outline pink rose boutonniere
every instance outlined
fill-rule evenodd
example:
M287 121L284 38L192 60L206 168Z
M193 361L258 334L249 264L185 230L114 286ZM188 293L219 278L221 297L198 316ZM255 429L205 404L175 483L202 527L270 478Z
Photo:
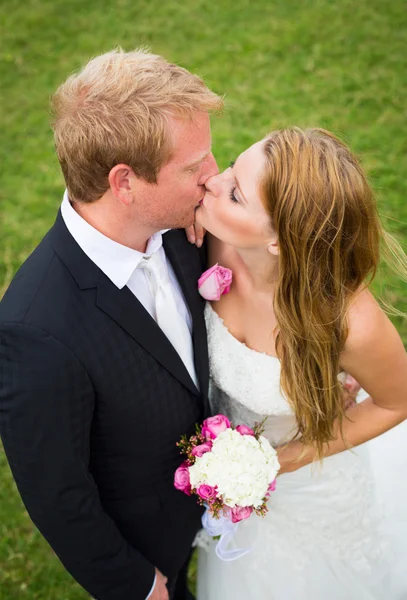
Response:
M232 271L229 269L216 264L202 274L198 281L198 290L201 296L207 300L212 301L218 301L222 295L229 292L232 281Z

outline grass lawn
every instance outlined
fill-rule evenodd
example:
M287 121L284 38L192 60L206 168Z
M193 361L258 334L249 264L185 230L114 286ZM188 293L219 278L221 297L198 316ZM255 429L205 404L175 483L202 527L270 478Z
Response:
M362 158L377 194L383 219L407 248L406 108L407 86L407 12L404 0L218 0L177 1L173 0L63 0L9 0L0 4L1 143L0 148L0 297L19 266L52 224L63 192L63 182L54 153L48 121L48 98L58 84L90 57L119 45L127 49L142 44L201 75L216 92L226 94L227 108L223 116L213 119L213 146L220 168L268 131L285 125L322 126L340 134ZM34 529L17 494L4 457L0 449L0 600L80 600L88 597L65 572L45 542ZM374 289L385 289L394 305L404 310L407 286L396 281L384 271ZM407 343L407 325L398 319L395 323Z

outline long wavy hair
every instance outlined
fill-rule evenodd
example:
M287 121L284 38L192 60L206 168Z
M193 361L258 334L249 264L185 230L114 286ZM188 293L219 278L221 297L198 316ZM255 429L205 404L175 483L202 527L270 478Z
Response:
M399 259L401 273L406 274L406 257L397 242L384 231L378 213L374 195L358 162L347 146L331 133L322 129L301 130L296 127L273 132L265 138L264 149L267 164L260 183L261 198L270 216L273 230L277 233L279 242L278 275L274 303L278 330L276 347L281 363L281 389L294 410L298 426L297 436L301 437L305 445L314 445L320 459L323 454L323 446L337 435L336 422L341 433L344 413L341 386L337 377L340 370L340 355L348 335L347 312L351 299L357 290L371 282L378 268L380 253L380 243L383 238L393 255Z

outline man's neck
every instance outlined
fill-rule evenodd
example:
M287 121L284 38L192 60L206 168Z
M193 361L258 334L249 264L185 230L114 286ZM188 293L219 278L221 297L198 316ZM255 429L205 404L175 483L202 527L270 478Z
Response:
M112 213L107 206L102 203L96 203L89 204L77 202L71 202L73 209L91 226L107 237L120 244L131 248L140 252L145 252L150 237L158 231L141 226L135 226L134 224L124 223L120 216Z

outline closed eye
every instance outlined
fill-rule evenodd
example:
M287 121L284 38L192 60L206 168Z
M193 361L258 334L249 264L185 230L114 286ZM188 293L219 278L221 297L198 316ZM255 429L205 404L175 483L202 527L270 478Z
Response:
M232 202L235 203L239 203L239 202L235 196L234 193L236 188L234 187L230 189L229 196Z

